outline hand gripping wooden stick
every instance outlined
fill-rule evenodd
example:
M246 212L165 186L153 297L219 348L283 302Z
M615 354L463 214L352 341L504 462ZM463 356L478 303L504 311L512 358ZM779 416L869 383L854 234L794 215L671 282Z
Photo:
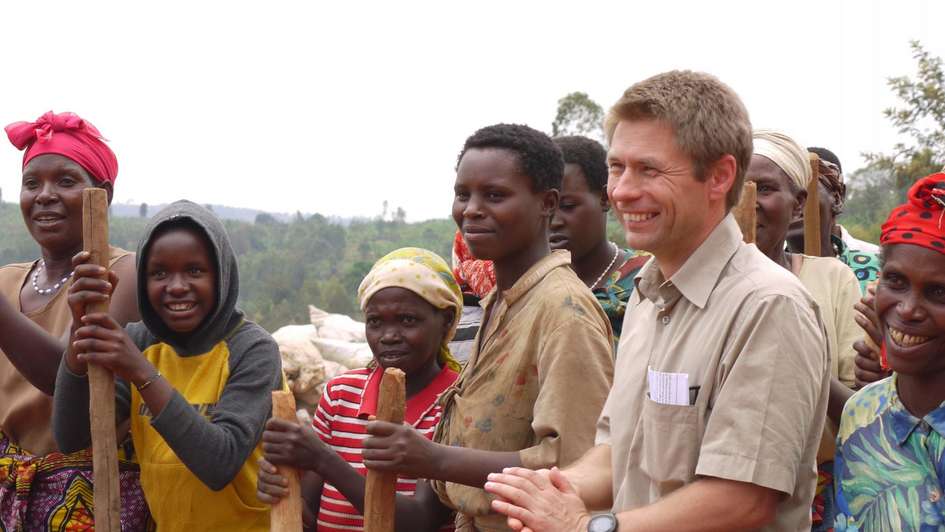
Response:
M804 208L804 254L810 256L822 256L821 239L821 227L819 193L819 157L813 153L809 153L810 164L811 168L811 179L807 188L807 196Z
M299 471L295 468L286 466L278 466L278 471L280 475L288 479L288 495L273 506L271 512L271 532L301 532L303 527L302 520L302 502ZM272 410L273 418L281 419L297 423L295 400L291 392L285 391L272 391Z
M395 511L397 475L393 473L381 472L368 469L367 475L364 508L364 516L365 532L393 532L395 528ZM405 375L401 370L394 368L386 368L381 383L376 416L377 420L399 424L403 423L405 407Z
M744 182L742 194L739 202L733 210L734 215L737 222L742 231L744 243L754 243L756 239L756 210L757 190L756 183L752 181Z
M115 383L113 374L101 366L89 364L88 375L90 394L89 402L93 461L93 494L95 527L98 532L121 532L120 517L121 502L120 497L115 416ZM110 254L108 240L108 200L106 191L98 188L88 188L82 191L83 205L83 249L91 254L90 262L108 269ZM86 314L108 312L108 302L87 305Z

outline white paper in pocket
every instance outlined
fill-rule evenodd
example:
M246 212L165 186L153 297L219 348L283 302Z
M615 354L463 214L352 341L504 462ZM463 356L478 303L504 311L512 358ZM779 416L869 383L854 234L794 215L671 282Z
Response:
M690 405L690 398L688 380L688 374L664 372L654 370L648 366L648 386L650 399L655 402L662 404L684 406Z

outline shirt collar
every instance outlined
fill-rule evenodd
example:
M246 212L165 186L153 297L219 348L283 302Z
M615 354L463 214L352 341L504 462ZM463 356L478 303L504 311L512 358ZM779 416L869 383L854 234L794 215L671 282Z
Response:
M914 430L924 423L928 425L941 436L945 437L945 403L933 410L921 419L918 418L908 411L902 403L897 388L898 379L895 375L887 381L887 396L889 400L883 413L890 420L890 424L898 444L903 447Z
M673 305L680 295L699 308L704 308L725 267L743 242L743 236L733 214L729 213L723 219L689 257L683 265L668 281L664 280L659 268L658 260L654 257L644 266L635 278L636 285L641 294L658 305Z
M423 390L411 397L407 398L405 406L405 422L415 427L428 411L436 405L436 401L440 394L448 388L456 379L458 375L455 371L444 365L440 372ZM379 366L375 366L370 373L366 384L362 391L361 403L357 413L358 417L364 419L376 415L379 392L383 369Z
M505 303L509 307L541 281L546 275L556 268L563 266L569 266L571 262L570 252L563 250L555 250L531 266L503 295ZM480 301L480 307L487 308L496 297L497 287Z

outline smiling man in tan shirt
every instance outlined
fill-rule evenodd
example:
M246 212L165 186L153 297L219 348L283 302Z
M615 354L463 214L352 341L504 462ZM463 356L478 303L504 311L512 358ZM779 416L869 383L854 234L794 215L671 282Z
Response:
M698 530L810 530L810 505L816 481L815 458L826 411L829 359L819 308L794 276L765 257L755 246L744 244L730 210L737 202L751 154L751 128L745 108L732 90L710 75L679 71L661 74L630 87L610 111L606 125L609 138L610 198L622 220L629 246L651 252L654 257L636 277L637 288L628 305L616 363L615 382L598 423L597 445L566 471L513 468L491 477L485 488L503 499L493 503L494 509L509 516L513 529L523 523L533 531ZM611 509L592 519L587 509Z

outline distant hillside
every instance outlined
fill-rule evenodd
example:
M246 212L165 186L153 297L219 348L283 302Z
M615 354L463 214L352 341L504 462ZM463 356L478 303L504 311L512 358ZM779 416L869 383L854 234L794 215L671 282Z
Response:
M207 205L222 219L250 222L251 223L255 221L257 216L261 214L265 214L270 216L276 220L282 222L289 222L294 215L285 213L269 213L264 211L253 209L210 204L212 205ZM164 208L168 204L158 204L152 205L148 204L114 203L111 206L111 215L117 217L136 218L141 217L142 204L144 205L147 217L152 216ZM302 216L308 216L306 213Z
M306 323L308 319L307 305L312 304L330 311L360 316L355 292L363 277L378 258L399 247L415 246L433 250L449 261L455 226L452 220L444 219L412 223L374 219L350 219L330 218L320 215L283 215L284 222L275 215L250 209L237 209L213 206L213 210L223 218L239 263L240 277L240 305L250 318L272 331L284 325ZM38 259L38 246L26 231L18 205L0 202L0 265ZM110 232L111 244L135 251L148 220L139 216L138 207L126 205L113 205ZM161 206L148 207L148 215L156 214Z
M456 230L455 222L447 218L408 223L402 221L358 218L344 220L320 215L286 215L286 222L271 214L249 209L235 209L213 206L214 212L224 217L243 213L244 218L228 219L224 222L239 263L240 277L240 305L250 318L272 332L283 325L307 323L308 318L307 305L312 304L329 311L361 317L355 294L360 282L376 260L394 249L409 246L426 248L439 254L450 262L452 241ZM18 205L0 202L0 265L35 260L38 256L37 245L27 233ZM112 244L130 250L136 250L148 220L140 217L136 206L114 205L109 234ZM622 230L612 219L607 230L613 241L623 243ZM148 215L154 215L160 206L148 207Z

